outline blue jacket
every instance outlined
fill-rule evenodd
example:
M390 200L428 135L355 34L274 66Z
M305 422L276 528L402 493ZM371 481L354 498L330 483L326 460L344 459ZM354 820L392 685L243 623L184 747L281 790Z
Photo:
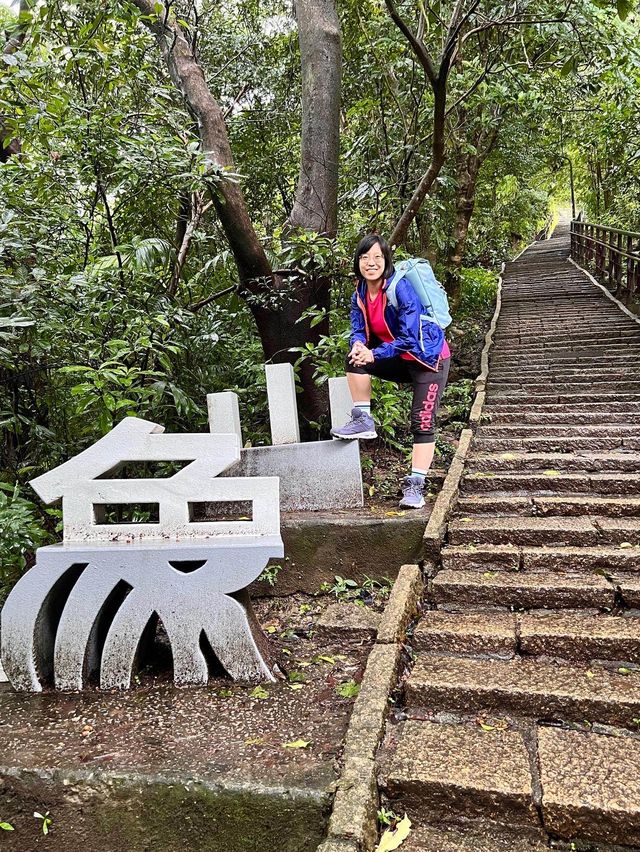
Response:
M384 282L381 295L385 320L393 340L379 345L372 350L375 361L390 358L406 352L425 367L434 370L438 369L439 358L444 342L444 333L438 324L423 314L420 301L409 281L404 277L398 280L396 287L397 309L388 301L386 294L388 282ZM351 347L357 340L369 346L371 335L368 325L366 309L367 286L365 280L359 280L352 298L351 307Z

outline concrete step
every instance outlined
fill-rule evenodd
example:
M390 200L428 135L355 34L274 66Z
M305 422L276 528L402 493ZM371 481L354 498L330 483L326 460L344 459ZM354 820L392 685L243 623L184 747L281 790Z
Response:
M484 825L484 827L474 826L473 830L466 830L462 827L420 826L415 818L411 833L400 849L404 852L515 852L549 852L548 844L539 838L529 836L520 829L509 829L502 826L498 827Z
M601 546L589 547L519 547L512 544L496 545L480 545L447 546L442 551L442 566L447 572L458 571L491 571L495 570L520 572L525 575L529 572L567 573L573 575L597 573L602 576L610 576L617 581L619 576L634 577L640 573L640 547Z
M573 495L569 496L543 496L532 494L527 496L507 496L485 495L459 498L457 510L461 515L513 515L534 517L539 516L556 516L563 517L589 515L608 517L640 517L640 497L627 497L621 498Z
M509 452L490 453L485 451L474 453L469 460L468 467L469 472L493 472L522 471L533 472L549 470L579 473L629 472L640 471L640 453L623 451L613 452L581 452L575 455L566 453L525 453L513 451Z
M448 541L451 545L474 544L510 544L527 546L554 545L576 545L585 546L603 544L599 530L589 518L566 518L480 517L456 517L448 526ZM627 524L632 525L630 519Z
M461 608L491 606L524 610L545 608L558 609L577 609L584 608L613 609L616 596L616 587L604 577L595 573L579 575L551 571L532 573L496 570L497 566L492 566L494 570L441 570L432 581L428 596L431 603L436 605Z
M536 437L545 438L552 437L638 437L640 433L640 428L637 423L629 421L629 414L627 420L621 423L587 424L566 418L569 422L548 425L543 423L533 424L522 423L516 424L483 424L478 431L478 437L492 437L504 439L513 438L527 438Z
M564 407L554 406L555 411L532 411L528 409L524 411L510 410L497 411L483 410L483 423L495 427L502 425L517 424L547 427L553 424L606 425L620 424L624 425L635 422L640 415L640 402L634 411L613 411L606 407L599 411L587 411L565 410Z
M507 659L513 658L517 653L523 656L540 656L588 662L593 660L614 661L620 665L640 663L640 616L615 616L578 610L553 611L545 610L521 614L497 612L449 612L441 610L425 611L414 632L412 645L414 650L437 654L489 656Z
M492 494L498 492L516 492L520 494L532 494L579 493L593 495L640 495L640 478L634 473L570 473L550 468L544 471L534 471L530 473L501 473L481 472L467 474L462 480L462 491L466 494Z
M640 395L640 379L628 378L616 381L598 380L589 382L569 381L560 383L551 381L547 382L536 381L528 382L522 381L516 384L512 382L494 382L490 373L487 384L488 390L503 395L510 395L515 396L525 394L529 396L544 395L551 393L561 396L565 395L586 393L590 396L599 396L603 393L611 394L618 393L635 393Z
M587 665L579 663L564 664L537 660L516 659L507 661L490 659L454 658L420 653L405 686L405 699L409 707L428 707L433 710L470 714L480 711L546 720L587 721L635 728L634 719L640 718L640 674L635 672L628 675L609 670L598 664Z
M640 842L640 742L636 739L607 736L585 731L576 732L540 726L538 730L538 758L542 791L542 816L545 826L550 833L568 840L578 837L587 841L623 844L627 847L637 847Z
M600 452L609 451L624 447L633 450L640 451L640 435L634 437L602 434L597 436L575 437L550 436L544 437L531 437L519 438L515 437L499 438L480 436L476 438L475 445L479 452L556 452L573 453L587 451Z
M468 654L512 658L516 652L516 617L515 613L489 612L449 612L442 610L429 610L424 612L413 634L412 643L413 650L439 654L443 653L461 655Z
M589 613L578 611L550 612L546 611L518 615L518 650L523 655L552 657L584 661L603 660L634 664L640 663L640 617Z
M534 805L528 753L522 736L518 731L501 730L485 731L478 726L442 725L429 722L407 721L402 728L400 739L386 779L386 791L391 800L401 799L402 809L408 811L413 822L426 823L455 821L461 815L468 819L533 826L537 825L537 813Z
M594 516L582 517L480 517L457 517L449 524L448 537L450 544L511 544L527 546L554 545L578 545L582 546L601 545L640 545L640 518L611 518Z
M583 410L598 410L594 407L603 404L610 409L614 409L624 403L632 403L637 404L640 400L640 395L636 393L619 393L612 391L592 394L585 391L566 394L556 394L556 390L552 385L548 393L533 395L523 392L515 394L508 394L498 393L495 389L488 394L487 399L488 407L501 406L507 406L516 407L520 410L540 411L545 410L559 410L559 406L568 407L581 406Z

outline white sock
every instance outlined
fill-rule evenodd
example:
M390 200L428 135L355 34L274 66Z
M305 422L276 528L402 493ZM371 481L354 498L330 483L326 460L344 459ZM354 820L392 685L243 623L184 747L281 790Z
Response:
M411 472L411 476L414 477L420 477L424 483L426 476L428 472L427 470L423 470L413 467Z
M357 408L370 416L371 410L371 402L369 401L367 402L354 402L354 407Z

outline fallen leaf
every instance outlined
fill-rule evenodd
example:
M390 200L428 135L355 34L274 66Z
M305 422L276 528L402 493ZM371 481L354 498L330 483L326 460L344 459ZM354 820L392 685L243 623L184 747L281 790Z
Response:
M375 852L392 852L400 847L402 843L406 840L410 833L411 829L411 822L405 813L404 818L398 822L396 826L393 830L387 829L382 836L380 842L376 848Z
M268 692L261 686L257 686L250 694L249 697L261 700L266 700L269 696Z
M254 739L249 739L245 740L245 745L257 745L265 743L263 738L252 738Z
M291 742L281 744L286 748L298 749L307 748L311 744L310 741L306 741L299 738L298 740Z
M633 544L629 542L623 542L619 544L620 549L621 548L625 548L624 549L633 547Z
M13 826L10 823L6 822L0 822L0 829L7 831L13 831L15 830Z
M560 476L560 471L552 469L550 469L543 472L545 476L549 477L553 477Z
M489 732L495 730L495 726L491 725L482 722L481 721L480 726L483 731Z
M586 673L586 677L590 679L594 678L595 676L594 672L590 670L587 670Z
M515 454L509 453L504 453L499 456L503 459L508 460L512 460L516 458Z
M618 672L623 675L628 675L632 674L632 670L626 667L618 667Z
M265 628L265 629L268 634L272 634L276 632L277 630L278 629L274 626L269 626Z
M304 684L300 683L290 683L292 684L288 684L289 688L292 690L296 691L301 690L304 688Z
M485 571L482 576L488 579L492 579L496 577L497 576L497 572Z
M395 511L388 511L384 514L387 516L396 516L401 517L405 515L405 511L397 511L393 510Z

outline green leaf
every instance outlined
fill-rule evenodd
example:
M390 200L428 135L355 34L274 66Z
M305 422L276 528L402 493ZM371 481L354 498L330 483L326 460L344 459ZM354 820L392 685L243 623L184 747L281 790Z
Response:
M13 831L15 830L13 826L10 823L6 822L0 822L0 829L7 831Z
M349 680L341 683L336 686L335 690L338 695L344 698L356 698L360 690L360 685L353 680Z
M254 688L250 694L250 697L256 699L260 700L264 700L269 697L269 693L261 686L256 686L258 687Z

